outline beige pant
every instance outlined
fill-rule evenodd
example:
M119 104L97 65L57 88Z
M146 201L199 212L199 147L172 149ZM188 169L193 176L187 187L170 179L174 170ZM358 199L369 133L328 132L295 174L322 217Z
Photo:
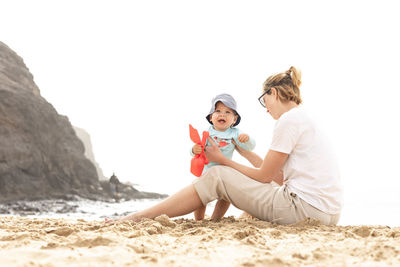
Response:
M193 183L196 190L199 195L201 200L204 205L216 199L223 199L228 201L238 208L262 220L273 222L279 224L289 224L301 221L308 217L320 220L323 224L330 225L335 225L339 221L340 214L331 215L318 210L301 199L296 194L289 192L286 186L278 186L273 183L262 183L254 180L246 176L232 168L225 166L214 166Z

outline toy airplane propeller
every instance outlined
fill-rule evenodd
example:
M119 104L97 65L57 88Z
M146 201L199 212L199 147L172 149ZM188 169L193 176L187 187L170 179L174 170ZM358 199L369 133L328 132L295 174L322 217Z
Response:
M199 135L198 131L189 124L190 136L191 140L195 143L200 145L202 147L202 151L201 154L198 154L193 157L191 161L191 173L198 177L200 177L203 171L205 165L209 163L209 162L205 154L204 149L207 139L209 136L209 132L205 131L203 131L202 135L202 139L200 139L200 135Z

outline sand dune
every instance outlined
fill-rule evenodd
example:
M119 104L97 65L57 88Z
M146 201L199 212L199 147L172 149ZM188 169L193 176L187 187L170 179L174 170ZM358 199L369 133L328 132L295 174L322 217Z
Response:
M400 266L400 227L392 228L385 226L325 226L316 221L310 220L287 226L280 226L257 220L225 218L218 222L208 220L198 221L183 219L171 220L165 215L152 220L145 220L139 223L131 223L127 222L114 225L106 225L101 221L94 221L59 219L34 219L18 217L0 217L0 265L5 266L165 266L372 266Z

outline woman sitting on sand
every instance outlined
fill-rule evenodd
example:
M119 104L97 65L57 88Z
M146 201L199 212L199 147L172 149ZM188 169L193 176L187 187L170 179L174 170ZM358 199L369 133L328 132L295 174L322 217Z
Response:
M270 76L263 85L263 93L259 99L260 103L276 121L271 146L264 160L254 153L241 149L237 145L237 149L255 168L245 166L225 157L211 138L209 141L214 145L206 147L206 155L209 160L221 164L211 168L192 184L152 207L116 220L127 220L138 221L143 218L154 218L163 214L173 217L187 214L216 199L223 199L231 203L238 208L259 219L280 224L286 224L295 223L309 217L320 220L323 224L332 225L337 224L340 216L342 193L338 168L327 140L300 105L302 101L300 94L301 74L296 68L292 67L287 71ZM282 186L277 186L273 181Z

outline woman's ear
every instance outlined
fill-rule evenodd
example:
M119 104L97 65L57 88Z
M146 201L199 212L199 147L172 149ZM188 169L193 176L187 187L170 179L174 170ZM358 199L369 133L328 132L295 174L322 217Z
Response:
M278 94L276 88L272 87L271 90L271 94L275 100L278 100L279 96L278 98Z

